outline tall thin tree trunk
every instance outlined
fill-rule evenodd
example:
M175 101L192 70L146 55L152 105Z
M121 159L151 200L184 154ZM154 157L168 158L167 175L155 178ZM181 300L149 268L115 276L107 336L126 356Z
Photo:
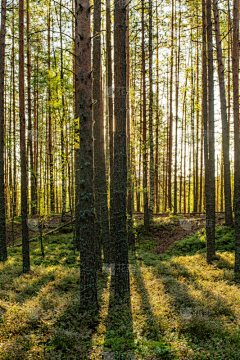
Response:
M78 167L81 169L76 190L80 192L78 197L80 202L76 206L76 222L79 222L79 233L77 234L80 238L76 239L80 249L80 286L81 306L84 308L94 308L98 307L97 298L96 268L94 249L94 207L93 184L93 145L92 122L92 88L91 65L91 43L90 20L90 5L89 0L76 0L76 43L75 41L77 60L77 77L79 82L76 88L79 92L77 96L78 100L76 102L79 107L78 111L79 117L79 138L80 146Z
M132 150L131 145L130 126L131 128L130 119L130 93L129 95L130 87L130 58L129 50L130 52L129 45L129 11L128 0L126 0L126 105L127 139L127 154L128 172L127 185L128 189L127 200L128 225L128 245L134 246L133 220L132 206L133 202L132 181L132 174L133 172L131 164L131 158Z
M27 0L27 73L28 95L28 140L29 146L30 168L30 184L31 188L30 195L31 193L30 201L31 199L30 206L30 210L32 215L36 215L36 208L35 187L35 182L34 178L35 176L34 172L33 159L33 143L34 135L32 129L32 119L31 98L31 65L30 44L30 9L29 0Z
M168 164L168 207L171 211L172 207L172 133L173 113L173 109L172 111L173 103L172 95L173 93L173 63L174 43L174 0L172 0L172 7L171 28L171 63L170 74L170 111L169 132L169 137Z
M213 54L212 31L211 8L211 0L207 0L207 35L208 57L208 112L209 134L208 138L209 142L209 148L208 146L209 153L208 166L209 178L207 184L209 195L210 196L206 196L206 224L207 246L207 262L211 263L215 254L215 147L214 124L214 87L213 74L214 70L213 65Z
M230 227L233 223L232 213L231 198L231 183L230 172L229 149L229 131L227 111L225 88L224 69L222 51L220 30L219 19L219 14L218 9L217 0L213 0L213 5L215 29L216 41L217 49L218 71L219 84L220 96L221 107L222 129L222 146L223 150L224 170L224 183L225 205L225 224Z
M199 210L200 214L202 212L203 198L204 197L203 194L203 139L204 135L203 128L203 119L202 117L201 124L201 146L200 155L201 153L200 160L200 182L199 199Z
M176 215L177 211L177 163L178 143L177 139L178 135L178 100L179 80L180 60L180 53L181 49L180 45L181 27L181 0L179 0L179 27L178 32L179 30L178 39L178 47L176 53L176 83L175 106L176 110L175 121L175 154L174 175L174 212Z
M15 91L15 16L15 12L13 9L12 26L12 63L13 79L12 77L13 85L13 138L14 136L13 143L13 163L14 161L13 168L13 175L14 180L13 198L14 196L13 205L13 216L17 216L17 182L16 161L16 116L15 112L16 106L15 107L16 102ZM14 0L12 4L14 10Z
M141 78L140 97L140 110L139 129L139 145L140 149L139 154L139 159L138 178L138 194L137 211L140 212L141 210L141 193L140 189L141 185L141 174L142 156L142 132L143 134L142 127L143 127L142 110L143 106L142 105L142 87L143 79L143 75L141 72Z
M197 79L196 90L197 94L196 99L197 106L196 111L196 162L195 181L195 197L194 208L194 212L197 212L199 209L199 15L198 8L199 10L198 4L198 0L197 1L197 44L196 42L197 50L197 56L196 63L197 61L196 67L197 65Z
M186 108L184 120L184 190L184 212L186 215L186 145L187 141L186 136L187 138L186 133L187 129L186 126L187 110L187 102L185 102L185 108Z
M150 188L149 209L149 218L151 221L153 217L154 201L154 155L153 134L153 76L152 71L153 73L152 65L153 61L152 40L152 0L149 0L149 128L150 150L150 168L149 166L150 174Z
M4 85L5 63L5 48L6 26L6 0L1 0L1 22L0 45L0 261L7 261L7 254L6 231L5 204L5 192L4 169L4 108L5 110L4 101Z
M126 10L125 3L115 0L114 15L114 67L115 89L115 104L114 108L115 122L114 147L114 224L115 246L115 297L121 299L128 295L130 291L128 261L128 247L127 240L126 217L127 174L127 163L126 140Z
M24 0L19 0L19 107L20 129L20 146L21 168L21 206L22 228L22 244L23 266L23 273L28 273L30 270L29 242L28 228L27 221L27 178L26 157L25 134L25 105L24 72Z
M189 176L188 189L188 213L192 212L191 211L191 179L192 175L191 170L192 152L191 141L191 136L189 136L188 147L190 153L189 156L189 174L188 178ZM190 130L189 133L190 135Z
M193 211L194 213L195 203L195 193L196 195L195 188L195 144L194 131L195 123L194 125L195 105L195 101L194 97L195 93L195 77L193 73L193 64L192 45L193 47L192 38L192 28L191 31L191 127L192 143L190 146L192 145L192 174L191 174L193 178Z
M101 252L101 244L102 240L101 233L102 228L101 225L101 191L104 191L101 187L101 170L100 127L101 119L103 115L101 87L101 38L100 34L101 28L101 0L94 0L94 19L93 42L93 116L94 126L93 130L94 138L94 191L95 199L94 197L95 217L95 245L96 267L97 271L102 271Z
M50 20L51 8L51 2L49 2L48 15L48 65L49 77L48 82L49 80L48 91L48 126L49 130L48 139L49 164L50 176L50 200L51 212L54 213L55 211L55 200L54 187L53 166L54 165L53 160L52 138L52 124L51 103L51 86L50 81L51 83L50 72L51 67L50 46L50 35L51 27L50 29L51 24Z
M111 263L111 246L110 237L109 220L108 199L106 173L106 169L105 158L106 160L105 151L104 125L104 113L102 95L102 77L100 77L100 101L101 107L100 112L102 116L100 118L100 191L101 213L101 219L102 239L104 259L104 262L108 264ZM101 74L101 67L100 69L100 76Z
M186 155L185 157L186 149L186 110L187 112L186 103L187 84L188 80L188 72L186 68L186 79L185 86L183 103L182 122L182 126L181 145L181 159L180 166L181 164L180 184L180 189L179 206L179 210L181 214L182 204L182 174L184 171L183 186L183 191L184 195L183 197L184 211L182 212L186 213L186 196L185 185L186 187L185 180L185 173ZM183 168L183 172L182 169L182 154L184 150Z
M113 154L114 150L113 143L114 145L113 136L113 96L112 73L112 62L111 39L111 13L110 0L106 0L106 46L107 56L106 54L107 60L107 75L108 97L108 111L109 133L109 145L110 167L110 240L111 256L111 260L113 263L115 254L114 245L114 222L113 211L114 207L113 198L113 169L114 163Z
M239 0L233 0L233 46L232 59L233 81L233 104L234 126L234 201L235 223L235 273L238 274L240 273L240 155L239 132Z
M156 64L156 78L157 82L156 103L156 141L155 160L155 195L156 213L159 213L159 162L159 43L158 22L158 7L157 0L156 1L156 16L157 38L157 42L156 47L157 45Z
M164 212L168 211L167 210L168 198L168 178L169 154L169 85L168 72L169 74L168 68L168 64L167 66L167 117L166 136L166 140L167 144L166 149L166 157L165 178L165 201Z
M66 191L65 170L65 151L64 130L64 120L66 115L65 114L65 107L64 86L64 82L63 61L63 50L62 19L62 0L60 0L60 39L61 55L60 53L61 59L61 88L62 94L61 98L62 108L60 126L61 124L61 172L62 180L61 178L62 184L62 221L64 222L66 218Z
M147 130L146 119L146 94L145 73L145 56L144 35L144 0L142 0L142 10L141 8L142 14L142 60L143 92L143 185L144 207L144 225L146 229L149 229L149 212L148 201L147 172L147 141L146 134Z

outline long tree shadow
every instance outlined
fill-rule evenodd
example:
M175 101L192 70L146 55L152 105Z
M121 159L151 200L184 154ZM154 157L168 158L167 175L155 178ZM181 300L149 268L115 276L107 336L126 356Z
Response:
M115 301L114 296L115 278L113 273L111 276L110 295L108 311L106 322L106 334L104 346L104 352L103 359L106 360L122 359L126 360L135 359L134 352L135 345L134 345L133 322L131 308L131 301L130 294L122 301Z
M225 297L219 294L217 296L210 287L204 287L204 282L200 281L201 274L197 275L190 272L188 268L178 263L171 262L168 264L164 263L160 263L158 267L151 267L151 272L153 276L161 280L165 288L165 292L169 294L171 303L178 318L178 329L179 335L183 335L186 339L190 339L189 346L192 344L208 346L205 344L208 343L217 349L216 338L221 338L225 347L228 340L232 345L232 354L229 358L238 359L240 346L239 339L239 331L233 331L229 329L227 322L223 323L223 319L228 318L237 321L236 313Z
M46 359L50 359L55 358L56 354L60 354L61 359L79 359L84 360L92 358L91 356L94 344L93 343L93 336L101 320L100 315L100 311L102 303L102 297L103 293L107 287L108 280L108 276L102 272L97 275L98 297L99 308L97 310L90 312L83 312L80 303L80 293L79 288L77 293L73 293L68 300L67 306L58 314L56 324L56 331L54 336L50 340L47 348L55 347L54 349L45 354Z
M145 356L157 356L157 359L172 359L171 351L169 346L163 342L162 337L164 331L164 327L162 323L161 324L161 319L154 315L151 305L150 300L150 296L148 291L144 283L143 275L141 269L138 265L136 260L132 262L132 273L135 279L136 289L141 299L140 308L144 310L144 314L146 318L145 326L143 330L144 333L142 334L147 341L146 345L148 349L149 354L145 354Z

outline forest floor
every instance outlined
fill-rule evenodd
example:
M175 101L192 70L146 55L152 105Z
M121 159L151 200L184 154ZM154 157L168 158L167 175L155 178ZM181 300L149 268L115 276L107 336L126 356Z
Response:
M217 255L212 265L206 263L206 244L205 231L200 222L195 219L186 220L179 217L156 218L149 232L145 232L141 219L136 219L135 223L137 240L135 252L129 251L131 293L128 300L121 304L114 303L114 277L105 269L102 273L98 273L98 295L100 307L98 315L90 316L80 311L79 273L80 259L79 253L74 251L71 233L61 233L44 237L44 259L38 241L31 243L31 273L25 276L21 272L21 247L9 248L9 260L0 266L0 359L18 360L37 359L85 359L140 359L144 360L157 359L178 359L221 360L240 359L240 281L234 277L234 229L219 224L216 229L216 245Z
M22 229L21 218L22 217L18 216L6 222L6 226L7 242L8 246L13 246L17 244L21 243ZM57 228L63 224L61 220L61 214L55 214L50 216L42 216L41 220L42 222L42 231L43 235L52 230ZM37 215L36 216L32 216L32 218L28 220L28 224L29 238L31 239L37 237L39 233L39 229L40 221ZM68 224L71 222L71 216L68 212L65 217L65 223Z

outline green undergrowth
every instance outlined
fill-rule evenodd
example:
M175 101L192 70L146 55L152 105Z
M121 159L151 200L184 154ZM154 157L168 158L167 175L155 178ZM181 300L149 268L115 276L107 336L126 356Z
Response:
M167 259L172 256L193 255L197 253L201 254L206 253L206 233L204 227L202 229L191 235L190 235L183 239L178 241L165 252L165 254L160 256L163 259ZM217 226L215 234L215 241L216 251L220 252L224 252L226 251L230 252L234 251L234 229L230 227L222 226Z
M160 240L155 236L160 232L168 232L170 235L174 233L175 228L180 226L180 223L173 217L165 219L167 220L160 219L152 224L149 231L146 231L142 221L138 221L135 225L136 229L136 237L137 241L136 246L139 251L150 251L154 252L156 247L165 239ZM169 247L164 254L159 254L159 259L166 260L174 256L193 255L197 253L202 254L206 252L206 234L204 226L194 233L194 226L193 228L193 233L178 241L173 245ZM230 252L234 251L234 228L221 225L216 226L215 239L216 251L221 252L229 251Z
M45 267L55 265L61 265L69 267L75 267L80 266L80 259L79 252L74 251L73 240L72 241L73 236L67 232L68 234L54 235L43 237L44 254L44 258L43 258L41 249L39 241L35 241L31 243L31 251L30 256L32 265L40 265ZM9 255L17 262L21 263L21 247L15 248L9 248Z
M130 252L130 281L131 289L130 296L122 303L114 301L114 277L106 272L97 274L99 313L87 314L80 309L79 273L79 253L73 249L71 234L60 234L44 238L44 259L38 242L31 243L31 274L21 275L21 248L9 249L9 260L4 264L0 264L0 360L54 359L94 359L169 360L174 359L221 360L240 359L240 287L234 276L234 254L229 246L233 237L233 229L218 226L216 233L217 256L212 265L207 265L205 255L205 236L203 230L179 242L180 247L175 247L163 258L152 250L140 246L142 240L138 242L136 255ZM172 220L167 219L166 223L158 221L154 225L157 234L160 227L168 231L173 228ZM152 232L149 244L155 244L156 240Z

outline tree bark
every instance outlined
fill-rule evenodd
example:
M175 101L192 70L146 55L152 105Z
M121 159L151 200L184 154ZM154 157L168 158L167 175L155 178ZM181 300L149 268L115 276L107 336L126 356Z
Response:
M108 97L108 112L109 134L109 144L110 166L110 234L111 262L113 262L115 254L114 235L114 222L113 211L114 207L113 198L113 167L114 163L113 154L114 149L113 146L114 142L113 137L113 96L112 73L112 62L111 39L111 15L110 0L106 0L106 40L107 62L107 75Z
M234 127L234 201L235 223L235 273L238 274L240 273L240 155L239 132L239 0L233 0L233 46L232 59L233 81L233 105Z
M221 111L222 127L222 147L223 151L224 171L224 183L225 205L225 222L226 226L231 226L233 223L232 213L231 198L231 183L230 172L229 149L229 131L227 109L225 87L224 70L221 40L218 9L217 0L213 0L213 8L215 24L215 30L217 51L218 69L219 86L220 94Z
M157 82L156 103L156 140L155 159L155 195L156 213L159 213L159 161L159 37L158 22L159 24L158 17L158 7L157 0L156 1L156 16L157 38L157 42L156 47L157 45L156 54L156 78Z
M181 0L179 0L179 24L178 43L178 47L176 53L176 87L175 102L176 106L175 125L175 153L174 174L174 212L176 215L177 211L177 163L178 143L178 100L179 84L179 80L180 60L180 53L181 49L180 45L181 27Z
M131 142L131 135L130 130L131 126L130 115L130 93L129 95L130 87L130 62L129 55L130 57L129 50L129 11L128 0L126 0L126 111L127 133L127 161L128 165L127 184L128 189L127 190L127 202L128 224L128 245L134 247L134 243L133 220L133 203L132 180L132 176L133 170L131 164L132 151Z
M152 65L153 61L152 40L152 0L149 0L149 128L150 150L150 164L149 168L150 172L150 187L149 208L149 219L151 220L153 219L154 199L154 154L153 133L153 74Z
M173 63L174 43L174 0L172 0L172 7L171 28L171 56L170 81L170 91L169 89L170 95L170 111L169 132L169 144L168 157L169 157L168 162L168 206L169 210L172 210L172 158L172 132L173 112L172 108L173 102L172 98L173 90Z
M114 67L115 89L115 104L114 108L115 122L114 147L114 224L115 246L115 297L121 299L128 295L130 291L128 261L128 252L126 220L126 206L127 184L127 163L126 140L126 10L125 3L118 0L115 0L114 17Z
M33 146L34 134L32 130L32 120L31 97L31 66L30 43L30 28L29 30L30 24L30 9L29 0L27 0L27 73L28 95L28 137L30 165L30 184L31 188L30 195L31 193L30 202L30 211L32 215L36 215L36 206L35 185L35 181L34 177L35 177L33 162Z
M149 229L149 211L148 202L147 171L147 143L146 134L147 130L146 119L146 99L145 70L145 57L144 36L144 0L142 0L142 45L142 65L143 87L143 185L144 207L144 225L146 229Z
M208 148L209 152L208 157L208 168L209 176L207 184L208 190L208 194L206 194L206 224L207 246L207 262L211 263L215 254L215 146L214 123L214 90L213 71L214 73L213 64L213 50L212 35L211 4L211 0L207 0L207 36L208 58L208 122L209 126L208 133L208 138L209 144Z
M0 261L2 262L7 260L7 254L6 231L5 204L5 192L4 169L4 108L5 110L4 101L4 85L5 63L5 49L6 27L6 0L1 0L1 22L0 45Z
M23 273L28 273L30 270L29 242L28 228L27 221L27 178L26 157L25 134L25 105L24 72L24 0L19 0L19 108L20 130L20 146L21 168L21 206L22 228L22 241L23 269Z
M54 186L53 165L53 160L52 139L52 124L51 103L51 86L50 81L51 83L50 72L51 67L50 48L50 31L51 27L50 20L51 9L50 4L52 3L49 3L48 14L48 65L49 77L48 82L49 80L48 91L48 131L49 129L48 138L48 144L49 160L50 180L50 208L52 213L56 212L55 211L55 199Z
M101 38L100 34L101 30L101 0L94 0L94 20L93 43L93 110L94 132L94 183L95 203L94 201L95 209L95 244L96 266L98 271L102 271L101 254L101 245L102 239L104 240L102 236L102 221L101 214L102 198L101 194L104 190L101 185L101 178L103 175L101 169L101 155L100 134L101 118L103 118L103 112L101 86ZM104 158L106 156L103 154Z
M60 0L60 24L59 28L60 32L60 45L61 55L60 53L61 61L61 75L60 73L61 79L61 93L62 91L61 99L61 103L62 107L60 123L61 129L61 168L62 194L62 216L61 216L63 223L66 219L66 191L65 170L65 151L64 130L64 120L66 115L65 114L65 107L64 86L64 82L63 61L63 48L62 27L62 1Z
M78 165L80 170L79 183L75 190L80 192L78 196L79 201L76 205L76 221L79 222L79 233L76 234L79 238L75 240L79 243L80 253L80 288L81 306L84 308L94 308L98 307L97 298L96 269L96 264L94 250L94 207L93 184L93 145L92 122L92 88L91 65L91 43L90 20L90 5L89 0L76 0L76 40L75 44L76 48L77 59L78 87L76 87L78 101L76 102L79 107L78 111L79 119L79 138L80 148Z
M197 44L196 42L197 50L197 60L196 58L197 65L196 63L197 69L197 79L196 90L197 94L196 99L197 106L196 111L196 162L195 181L195 197L194 208L194 212L197 212L199 208L199 23L198 18L199 20L199 15L198 8L199 10L198 4L198 0L197 1Z

